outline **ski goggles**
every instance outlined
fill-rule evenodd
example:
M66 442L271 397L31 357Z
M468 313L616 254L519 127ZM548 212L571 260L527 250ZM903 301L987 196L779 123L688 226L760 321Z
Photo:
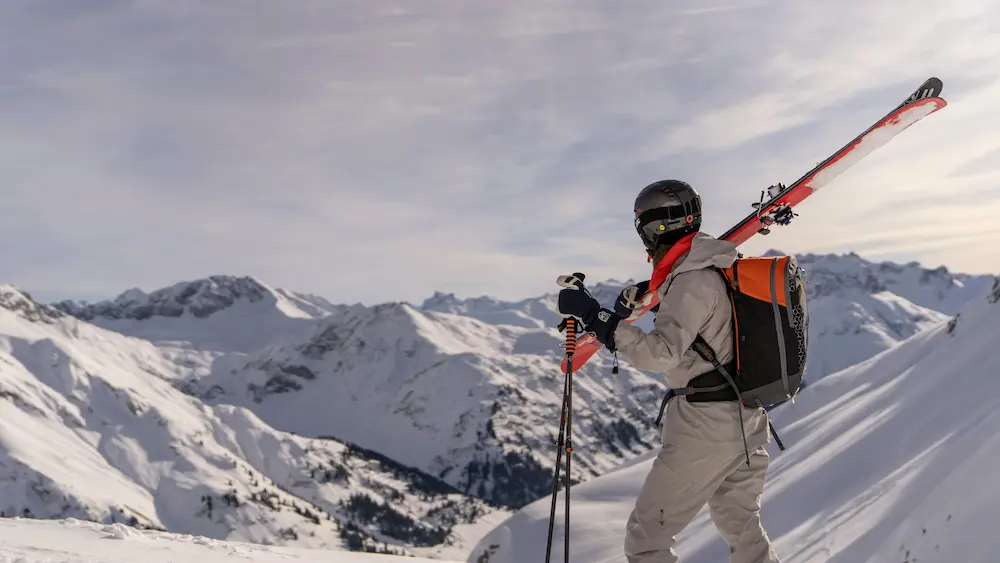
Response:
M638 214L635 219L635 227L647 250L652 251L661 244L670 241L663 238L679 238L701 224L700 207L697 202L691 202L686 204L649 209Z

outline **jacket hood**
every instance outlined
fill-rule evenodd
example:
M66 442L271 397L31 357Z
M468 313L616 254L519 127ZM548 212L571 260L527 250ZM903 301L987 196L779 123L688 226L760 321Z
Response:
M679 258L674 265L668 278L667 283L673 277L683 272L712 267L726 268L732 265L738 257L737 245L701 232L697 232L692 240L690 250Z

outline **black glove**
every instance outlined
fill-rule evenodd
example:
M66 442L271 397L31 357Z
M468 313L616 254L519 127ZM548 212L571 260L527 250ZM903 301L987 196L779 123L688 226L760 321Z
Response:
M597 339L611 351L615 350L613 339L614 331L622 317L605 308L601 308L599 303L586 288L579 276L559 276L557 283L565 288L559 292L557 306L559 314L565 317L575 317L583 324L586 331L594 334Z
M614 309L615 313L625 319L629 318L634 311L641 308L641 300L648 290L649 284L649 279L624 288L615 302ZM654 312L658 311L659 303L651 309Z

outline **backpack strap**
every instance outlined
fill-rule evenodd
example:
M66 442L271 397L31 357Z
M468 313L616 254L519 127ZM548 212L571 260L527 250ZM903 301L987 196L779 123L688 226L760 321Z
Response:
M749 454L742 412L743 407L745 404L743 397L734 379L727 369L719 361L714 351L701 335L697 334L692 347L703 359L711 363L726 380L729 385L734 389L739 400L739 411L740 427L746 455L747 465L750 465Z
M715 352L699 333L697 334L691 348L697 353L706 361L712 364L715 368L725 379L728 385L734 389L740 403L745 405L742 395L733 377L726 368L720 362L717 357Z
M729 371L719 361L714 351L699 333L691 347L703 358L714 365L716 371L726 379L726 383L709 387L692 387L669 389L663 398L655 425L659 426L667 404L672 397L679 396L691 395L699 393L714 392L729 388L734 390L739 401L739 412L740 426L748 467L750 463L748 447L742 413L744 403L742 395Z

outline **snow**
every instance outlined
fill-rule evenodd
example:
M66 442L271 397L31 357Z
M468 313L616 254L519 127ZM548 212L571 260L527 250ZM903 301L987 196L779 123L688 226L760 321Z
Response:
M832 374L802 390L796 401L776 408L771 416L788 449L782 453L771 443L772 463L763 500L763 522L783 563L821 562L958 561L965 563L994 562L1000 541L996 533L996 507L1000 502L1000 489L994 478L1000 460L1000 409L1000 378L995 367L1000 361L1000 305L987 294L967 304L954 327L944 321L851 368ZM576 562L621 562L624 525L655 452L632 464L572 488L571 555ZM490 563L511 563L539 559L544 551L550 499L544 498L522 509L480 542L467 560L471 561L494 545ZM727 551L704 510L678 538L680 560L691 563L725 560ZM561 505L556 524L554 560L562 560Z
M177 295L221 294L242 296L204 318L191 315L134 319L110 305L96 307L114 318L95 316L92 321L126 334L150 339L173 368L160 370L164 377L177 378L173 384L211 404L237 405L255 413L267 426L305 436L328 436L355 443L443 479L456 488L515 509L545 493L554 453L551 448L560 394L561 335L553 329L561 319L555 311L555 293L508 303L487 296L464 299L438 292L418 307L399 302L370 307L334 305L321 298L273 288L251 278L218 277L178 285L127 299L160 302L176 308ZM989 279L906 265L876 264L855 256L803 255L799 258L806 270L811 312L809 382L865 359L948 317ZM578 379L577 421L590 441L573 474L585 481L650 450L657 437L651 421L662 394L662 376L636 371L623 360L620 375L611 376L612 356L602 352L584 367ZM627 282L612 280L591 286L596 298L609 307ZM291 303L314 318L284 315L275 303ZM654 315L646 315L637 324L649 331Z
M54 305L62 310L97 325L120 333L145 339L165 347L183 348L214 352L251 352L264 347L285 335L295 336L310 327L316 319L341 312L345 307L333 305L321 298L272 288L255 277L219 276L182 282L148 293L136 288L126 291L113 300L91 304L83 302L63 302Z
M460 555L504 513L465 496L434 478L335 440L299 437L269 427L250 411L231 405L209 406L174 386L184 379L175 363L152 343L108 331L33 302L29 296L10 286L0 286L0 457L0 516L71 517L108 523L121 522L214 538L337 550L356 549L362 544L403 553L451 557ZM357 530L346 529L344 523L355 523Z
M559 368L562 353L554 293L509 303L486 296L464 299L440 292L421 304L337 305L320 297L271 287L251 277L215 276L149 292L131 290L103 304L40 305L18 289L0 285L0 480L0 513L44 517L124 521L212 538L334 550L358 548L338 533L336 523L358 525L354 540L419 556L464 559L481 538L516 510L528 505L515 522L549 493L562 380ZM898 349L954 325L956 337L974 321L964 303L991 287L994 277L963 275L913 264L873 263L855 255L801 255L811 306L809 388L826 389L825 375ZM602 351L576 375L574 410L574 499L581 499L580 513L609 524L580 541L619 560L621 509L631 503L632 480L588 492L589 485L613 471L640 481L658 440L652 423L663 392L662 376L633 369L622 358L620 374L611 375L612 355ZM626 282L610 280L590 288L609 307ZM900 478L917 474L908 457L900 463ZM799 408L806 396L776 412L776 419ZM790 421L782 437L796 442L796 422ZM842 429L845 437L865 435L860 429ZM229 506L222 500L234 493L240 506ZM322 515L318 525L300 511ZM205 497L215 499L211 515L206 510ZM653 314L637 323L649 330Z
M811 382L867 359L917 333L941 322L955 314L971 299L987 290L993 280L992 276L953 274L944 268L926 269L915 263L901 265L889 262L876 263L868 261L853 253L842 255L826 255L804 254L797 257L806 274L809 314L809 355L806 377Z
M527 328L510 325L491 325L468 316L419 310L396 302L325 319L302 342L269 348L235 372L215 374L200 381L201 386L223 390L209 399L251 409L271 426L306 436L330 435L388 455L398 461L439 476L456 487L505 506L518 507L548 491L547 474L555 455L550 446L557 429L561 394L559 333L553 328ZM625 367L615 376L610 375L610 357L588 365L579 378L578 422L589 431L580 440L582 453L573 474L581 479L598 475L649 449L653 418L644 407L658 403L663 378Z
M71 519L56 521L44 521L21 519L2 519L0 523L0 563L176 563L180 562L229 563L252 561L256 563L286 563L298 561L313 563L417 563L442 560L438 559L408 558L387 555L324 551L259 545L215 540L203 537L140 530L121 524L104 525Z

